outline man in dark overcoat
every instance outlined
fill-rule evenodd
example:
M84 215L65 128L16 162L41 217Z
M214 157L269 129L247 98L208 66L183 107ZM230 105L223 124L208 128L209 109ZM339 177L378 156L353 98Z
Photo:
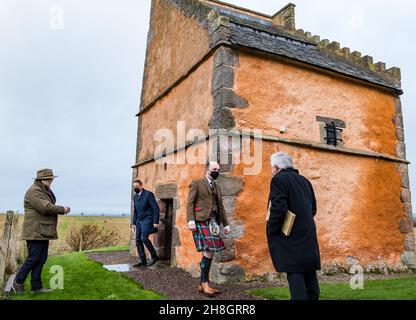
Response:
M133 184L134 194L133 203L134 201L134 208L132 222L132 229L136 234L136 244L139 257L139 262L132 266L137 267L145 266L149 267L156 263L159 259L155 249L151 241L148 236L158 231L160 210L154 195L151 191L144 189L141 179L135 179ZM144 247L145 245L150 254L150 261L147 261L147 259Z
M293 162L290 156L282 152L271 155L271 161L272 173L273 175L270 186L268 223L267 224L267 238L271 257L276 271L286 273L292 300L318 300L320 292L316 271L321 269L320 254L314 217L317 211L316 199L312 184L293 167ZM285 216L288 210L294 213L296 217L290 235L287 236L281 231Z

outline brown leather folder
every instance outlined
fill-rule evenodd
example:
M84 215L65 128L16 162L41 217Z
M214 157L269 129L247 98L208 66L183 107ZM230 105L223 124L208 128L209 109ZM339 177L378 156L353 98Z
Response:
M296 214L295 214L289 210L286 213L282 227L281 232L286 236L290 236L293 226L296 216ZM271 201L269 201L268 209L267 213L266 220L269 221L270 213Z

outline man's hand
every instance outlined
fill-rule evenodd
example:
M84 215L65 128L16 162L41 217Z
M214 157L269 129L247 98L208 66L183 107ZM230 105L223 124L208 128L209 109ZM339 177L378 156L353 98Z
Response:
M134 234L136 231L136 226L134 225L132 225L131 229Z
M224 227L224 232L226 235L230 233L231 232L230 227L231 226L228 226Z
M154 229L155 228L158 228L159 224L153 224Z
M71 211L72 210L68 207L64 207L64 214L66 215L70 213Z
M192 231L196 231L196 226L195 221L189 221L188 224L188 228Z

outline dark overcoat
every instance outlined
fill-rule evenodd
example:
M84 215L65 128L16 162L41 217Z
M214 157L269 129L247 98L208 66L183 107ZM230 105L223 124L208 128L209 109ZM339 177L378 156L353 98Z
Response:
M271 203L269 220L267 224L267 238L271 257L276 271L281 272L304 272L318 270L321 268L320 255L315 222L314 219L317 209L315 194L311 183L295 169L286 169L281 171L272 178L270 188L269 203ZM291 233L287 238L281 231L281 229L287 209L296 214L296 218Z
M150 191L143 189L139 197L138 198L136 192L134 195L134 209L132 221L132 225L136 225L136 227L140 227L141 233L145 234L149 234L154 233L155 229L153 228L153 224L159 224L159 218L160 212L159 207L156 201L154 194Z

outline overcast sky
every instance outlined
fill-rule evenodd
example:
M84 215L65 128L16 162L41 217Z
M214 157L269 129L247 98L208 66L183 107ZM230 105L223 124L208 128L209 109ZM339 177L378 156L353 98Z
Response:
M59 204L71 206L74 212L129 212L130 198L131 166L134 162L137 121L135 115L138 111L150 7L150 0L0 0L0 212L11 209L23 212L23 196L38 168L51 167L59 177L53 185ZM416 1L358 0L339 1L321 0L292 0L296 5L296 17L297 27L329 39L373 57L375 62L384 60L388 67L395 66L401 67L404 93L402 99L405 121L408 158L411 162L416 163L416 93L414 89L416 60L416 45L414 41ZM273 15L288 2L277 0L230 0L231 3ZM416 196L415 167L412 163L410 174L413 192Z

